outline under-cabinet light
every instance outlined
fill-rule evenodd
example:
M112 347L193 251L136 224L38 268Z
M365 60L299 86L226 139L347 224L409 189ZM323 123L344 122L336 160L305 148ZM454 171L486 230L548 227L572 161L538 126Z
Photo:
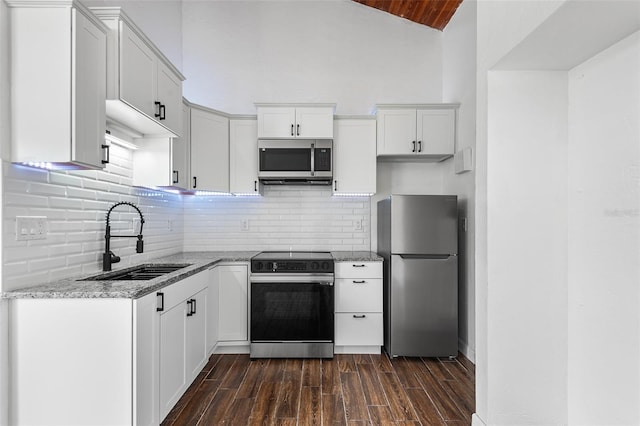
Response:
M105 133L105 140L113 144L132 150L138 150L139 148L138 146L132 143L117 137L109 133Z
M372 193L333 193L335 194L331 194L335 197L370 197L374 194Z
M211 191L195 191L195 195L198 196L214 196L231 197L234 195L230 193Z

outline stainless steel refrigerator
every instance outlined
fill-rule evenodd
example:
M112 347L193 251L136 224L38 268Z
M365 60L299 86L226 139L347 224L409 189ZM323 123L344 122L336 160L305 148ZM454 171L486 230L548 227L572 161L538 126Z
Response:
M384 343L386 352L392 356L457 357L458 319L457 197L453 195L393 195L378 202L378 252L384 259Z

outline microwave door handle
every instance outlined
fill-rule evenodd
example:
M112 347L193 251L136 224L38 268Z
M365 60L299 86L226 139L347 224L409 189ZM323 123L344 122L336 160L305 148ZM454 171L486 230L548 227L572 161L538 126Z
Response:
M310 173L311 171L311 176L314 176L315 166L315 147L314 149L315 144L313 143L311 143L310 152L311 150L311 168Z

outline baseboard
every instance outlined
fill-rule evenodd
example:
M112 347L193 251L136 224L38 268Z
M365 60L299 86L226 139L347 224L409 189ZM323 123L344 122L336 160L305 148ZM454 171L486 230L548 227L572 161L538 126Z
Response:
M213 354L250 354L250 346L248 342L220 342L214 347Z
M334 353L337 354L381 354L381 346L334 346Z
M486 426L486 425L482 419L476 414L478 413L474 413L472 416L472 421L471 425L474 426Z
M473 363L475 364L475 350L469 347L466 342L462 341L463 340L458 340L458 350L468 359Z

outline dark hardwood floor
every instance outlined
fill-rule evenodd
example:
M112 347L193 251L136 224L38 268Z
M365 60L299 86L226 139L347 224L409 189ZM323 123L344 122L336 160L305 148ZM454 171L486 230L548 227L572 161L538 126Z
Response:
M456 360L425 358L398 358L390 361L385 355L338 355L332 360L306 359L264 359L250 360L248 355L213 355L199 376L169 414L162 425L336 425L470 425L475 402L474 365L460 353Z

